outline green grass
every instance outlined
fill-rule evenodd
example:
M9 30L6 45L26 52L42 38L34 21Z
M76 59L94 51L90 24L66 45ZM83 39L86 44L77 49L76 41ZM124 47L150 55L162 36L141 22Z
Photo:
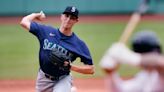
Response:
M0 25L0 79L33 79L36 77L39 65L38 58L39 44L37 39L31 34L26 31L18 25ZM74 77L101 77L103 76L103 72L101 70L99 66L99 62L101 58L106 50L111 44L112 43L118 41L119 38L125 26L125 23L121 22L123 23L90 23L84 24L86 23L80 23L76 25L73 29L74 31L81 39L85 41L89 48L94 61L96 73L92 76L84 75L73 72ZM155 30L162 41L164 38L164 31L163 33L164 28L163 24L164 22L143 22L139 24L136 30L148 29ZM130 76L137 72L138 70L139 69L135 68L125 65L123 65L119 70L122 76ZM79 59L77 59L77 63L74 64L79 64ZM161 41L163 46L164 42Z

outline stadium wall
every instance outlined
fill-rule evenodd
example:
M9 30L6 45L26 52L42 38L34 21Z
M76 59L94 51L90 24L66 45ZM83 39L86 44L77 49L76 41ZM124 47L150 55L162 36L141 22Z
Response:
M75 6L80 10L80 14L125 14L130 13L137 9L138 5L139 5L141 0L0 0L0 16L4 16L25 15L34 12L38 12L41 10L43 10L47 14L51 15L60 14L66 6L71 5ZM164 0L151 0L150 6L149 13L164 13Z

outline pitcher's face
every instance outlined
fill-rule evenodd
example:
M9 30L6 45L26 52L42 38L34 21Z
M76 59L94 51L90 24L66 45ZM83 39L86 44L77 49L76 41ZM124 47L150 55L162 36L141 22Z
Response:
M73 25L78 22L78 18L77 17L70 14L62 14L61 16L62 26L66 28L72 28Z

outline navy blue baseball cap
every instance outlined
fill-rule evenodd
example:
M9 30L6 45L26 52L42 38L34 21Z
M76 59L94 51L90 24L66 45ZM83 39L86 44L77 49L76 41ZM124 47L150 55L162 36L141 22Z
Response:
M78 18L79 12L77 8L73 6L67 6L63 13L64 14L70 14Z
M143 30L145 31L141 31L137 33L134 37L132 41L132 47L135 52L142 53L153 52L157 52L162 53L162 50L160 42L156 34L157 33L152 32L154 31L147 30Z

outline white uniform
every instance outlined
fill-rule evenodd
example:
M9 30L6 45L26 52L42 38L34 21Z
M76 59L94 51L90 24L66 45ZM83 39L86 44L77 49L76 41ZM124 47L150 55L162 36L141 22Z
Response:
M110 86L109 88L109 92L164 92L164 86L163 88L164 82L164 77L163 77L160 75L159 75L157 71L147 72L149 71L142 71L140 72L134 76L134 78L126 80L122 80L118 74L117 73L113 73L112 76L113 77L109 79L108 77L107 82L107 84L113 87L112 90Z
M164 74L159 74L157 70L150 71L146 70L142 70L134 76L134 78L126 80L122 80L117 72L113 72L109 75L108 76L106 82L108 83L106 83L108 87L110 92L164 92ZM103 68L113 69L119 63L129 64L135 66L137 66L139 63L140 65L141 57L140 55L135 53L131 51L125 46L124 45L119 43L112 46L107 52L102 59L100 63L100 66Z

